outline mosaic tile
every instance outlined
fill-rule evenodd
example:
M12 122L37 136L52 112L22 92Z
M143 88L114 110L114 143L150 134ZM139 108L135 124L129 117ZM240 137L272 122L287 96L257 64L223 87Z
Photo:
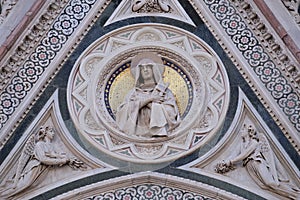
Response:
M297 130L300 131L300 101L299 97L282 74L276 67L275 63L271 59L255 37L254 35L232 5L226 0L205 0L206 4L232 41L235 46L239 49L243 56L266 88Z
M30 56L25 63L20 69L18 73L13 78L0 97L1 101L0 108L0 129L1 129L19 106L23 100L30 91L34 86L43 74L51 62L55 57L59 51L65 44L71 35L75 30L83 19L88 13L94 4L96 0L87 0L83 1L75 0L71 0L60 16L56 19L47 35L40 43L35 50Z
M162 199L169 200L192 200L190 199L197 200L210 200L211 198L205 196L200 194L195 194L187 191L183 191L183 190L170 187L150 184L141 184L141 185L130 187L125 188L114 191L101 194L86 198L86 200L105 200L121 199L126 200L164 200Z

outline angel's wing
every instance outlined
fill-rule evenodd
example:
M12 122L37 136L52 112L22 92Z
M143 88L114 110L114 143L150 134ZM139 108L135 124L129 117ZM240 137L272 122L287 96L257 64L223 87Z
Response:
M264 135L263 133L258 133L257 135L259 139L260 147L260 152L262 152L264 154L269 154L269 153L271 150L271 148L267 139Z
M31 135L25 144L25 147L24 147L18 162L16 173L14 180L14 182L18 181L28 161L33 154L34 153L35 143L35 134L34 134L32 135Z
M275 179L276 181L277 177L276 167L274 154L267 139L263 133L258 133L258 135L260 146L260 151L264 157L268 165L269 169L271 173Z

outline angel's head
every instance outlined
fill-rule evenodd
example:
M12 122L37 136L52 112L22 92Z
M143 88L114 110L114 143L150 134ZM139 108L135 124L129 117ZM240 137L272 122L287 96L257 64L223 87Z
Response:
M51 141L53 139L54 135L54 131L53 127L46 127L46 137L48 137Z
M247 130L248 130L249 137L252 139L254 139L258 140L257 133L255 129L252 125L249 125Z
M37 140L40 141L45 140L46 137L51 140L53 139L54 135L54 130L53 128L48 126L47 127L43 127L44 126L40 127L40 128L37 135Z

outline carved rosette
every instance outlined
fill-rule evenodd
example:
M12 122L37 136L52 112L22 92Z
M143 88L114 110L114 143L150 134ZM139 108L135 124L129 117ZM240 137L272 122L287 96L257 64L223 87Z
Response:
M123 160L144 163L155 163L168 161L178 158L199 148L215 134L223 124L229 101L229 84L225 69L217 55L207 44L197 37L181 29L164 25L145 24L122 28L100 38L87 48L77 61L69 78L68 89L68 105L72 119L79 133L90 143L101 151ZM116 109L124 99L129 90L134 87L134 81L130 73L131 59L137 55L146 52L154 52L161 58L165 68L163 76L164 82L170 83L169 88L175 96L182 120L180 126L170 132L168 137L160 138L146 138L126 134L119 129L115 120Z

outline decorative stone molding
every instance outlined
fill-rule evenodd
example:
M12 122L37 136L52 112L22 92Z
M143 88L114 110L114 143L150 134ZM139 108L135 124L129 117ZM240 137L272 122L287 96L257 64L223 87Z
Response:
M65 184L91 175L97 172L104 172L115 168L100 161L89 154L78 145L72 137L65 126L59 111L58 98L58 91L56 91L23 135L16 146L5 160L0 167L0 183L1 198L6 198L11 199L28 196L28 198L47 191Z
M239 146L246 148L249 140L243 140L242 136L246 135L242 132L244 124L250 125L257 130L260 143L259 148L255 150L263 151L263 154L254 154L258 156L265 154L261 159L269 159L268 161L268 170L266 170L264 174L260 174L260 180L264 180L264 176L268 177L269 170L275 174L280 173L281 179L285 176L286 184L291 188L297 188L300 182L299 170L290 159L279 143L274 135L266 125L241 90L239 92L238 111L234 117L231 127L217 145L206 154L191 163L181 167L180 168L205 175L234 184L253 192L267 199L282 199L297 198L294 196L289 196L287 189L283 191L286 197L277 194L278 190L270 188L269 186L263 184L259 181L255 180L255 177L250 176L245 168L246 165L249 160L245 159L244 162L238 162L239 159L247 158L249 155L256 159L251 150L246 153L240 151ZM230 165L230 160L236 164L234 165ZM293 191L297 194L297 189ZM262 160L261 164L265 164ZM259 174L259 170L255 173ZM268 181L272 182L269 178ZM219 175L220 173L224 175Z
M4 89L23 64L28 57L32 52L42 37L49 29L54 20L64 7L68 1L67 0L61 1L57 1L53 0L48 4L48 8L45 11L40 17L37 21L28 32L28 33L24 38L20 44L8 58L3 59L3 55L0 55L4 61L1 62L0 73L0 92L4 92Z
M100 199L105 198L114 199L156 199L206 199L234 199L241 200L245 199L239 196L212 186L202 183L159 173L151 172L144 172L116 178L115 178L82 187L52 198L61 200L77 198L84 199Z
M72 119L79 133L91 144L101 151L123 160L141 163L153 163L166 162L187 154L203 145L219 128L223 123L229 100L229 84L225 69L217 56L210 47L197 37L183 30L173 27L159 24L142 24L119 29L94 42L80 57L77 61L70 76L68 86L68 105ZM115 120L118 106L123 102L126 95L134 86L134 81L131 77L129 68L134 57L142 53L146 54L150 52L157 54L163 63L165 68L164 81L170 83L169 88L175 96L181 118L181 124L170 132L167 137L150 138L142 136L128 134L121 130Z
M297 60L294 60L290 54L285 49L282 44L279 43L274 33L271 28L266 25L257 12L252 6L250 2L245 1L241 3L241 2L237 1L233 1L234 5L241 14L246 20L247 24L252 30L254 34L256 34L257 38L265 48L276 64L276 66L280 67L283 73L291 83L291 84L295 89L299 96L300 92L299 83L300 83L299 72ZM296 57L299 63L300 60Z
M123 0L105 24L106 26L115 22L130 18L148 16L157 16L166 17L177 20L182 21L195 26L193 21L182 7L178 1L179 0L144 0L140 1L134 0Z
M196 2L190 1L193 6L199 15L207 25L210 30L218 40L220 44L231 59L260 100L294 147L299 152L299 148L300 142L297 134L299 131L297 119L299 117L297 105L299 104L299 100L298 92L293 90L294 89L285 78L280 69L275 69L276 65L262 45L247 26L242 17L236 10L232 3L226 0L222 1L215 0L217 1L210 1ZM294 107L288 110L296 114L287 113L286 106L279 105L286 101L275 94L277 89L271 89L270 86L275 86L278 81L270 77L271 73L273 75L277 74L284 79L285 84L281 86L288 86L291 90L289 97L294 96L292 101L288 101L290 106L294 105ZM256 62L254 57L255 53L259 57ZM247 42L243 43L244 38ZM226 36L223 35L225 30ZM271 67L271 71L267 70ZM240 34L234 34L238 32Z
M26 114L61 68L70 55L79 43L85 34L103 11L109 3L110 0L102 1L94 7L94 1L88 1L89 6L85 6L85 13L77 15L79 21L84 19L89 22L84 24L74 23L75 26L70 27L68 23L63 25L64 19L74 18L73 13L75 8L80 10L77 5L83 5L76 1L71 1L66 5L65 12L62 13L60 17L56 19L55 27L53 23L47 35L48 36L39 41L40 43L37 47L33 48L33 51L27 60L25 60L25 64L20 66L18 73L14 76L13 76L5 90L1 95L2 100L0 106L0 127L2 135L0 135L0 149L5 144L15 129L26 115ZM67 53L62 56L57 53L62 49L66 49L65 43L73 47L67 51ZM81 32L82 32L81 37L71 35L72 31L79 27ZM17 113L15 108L22 104L26 96L26 105L23 105L23 109L19 109ZM93 14L86 19L87 13L91 11L95 11L96 8L98 12L93 12ZM15 91L17 85L21 86L21 93ZM9 112L4 111L7 106L9 107ZM77 38L74 40L66 40L69 38ZM14 117L12 120L11 117L14 113ZM60 60L58 62L57 58L58 56ZM44 75L46 70L47 72L45 77ZM51 62L55 59L55 63ZM20 83L16 85L16 81ZM35 88L33 92L31 88ZM39 83L38 87L35 86ZM10 122L6 124L8 120Z

